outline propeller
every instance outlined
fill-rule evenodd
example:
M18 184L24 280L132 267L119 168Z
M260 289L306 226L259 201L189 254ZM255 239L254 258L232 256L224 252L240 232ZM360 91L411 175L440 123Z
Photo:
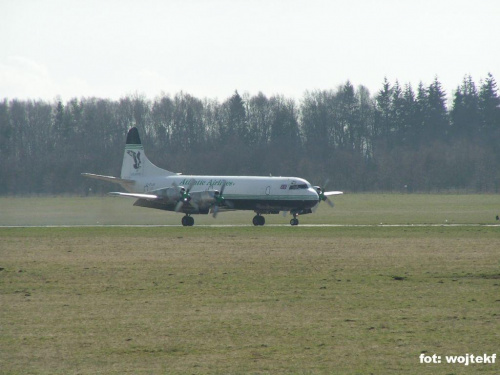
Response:
M330 207L334 208L334 203L327 196L343 194L343 192L337 191L325 191L327 185L329 181L329 179L327 179L324 184L323 187L317 186L315 186L317 192L319 197L319 201L317 205L313 208L313 210L317 209L318 206L321 201L326 201Z
M187 189L183 187L180 187L174 182L171 184L178 190L180 198L175 207L175 212L179 212L185 203L190 203L194 208L198 208L197 204L193 202L191 202L191 197L189 193L190 191L196 183L197 182L193 179L192 179Z
M319 197L319 200L318 205L317 205L313 208L317 209L319 205L320 202L325 201L332 207L334 206L333 202L329 200L327 196L325 195L325 191L326 187L329 182L329 179L326 179L324 185L323 183L323 187L317 186L315 186L317 192Z
M214 204L212 217L216 218L219 208L219 206L224 204L225 200L223 194L226 184L226 180L223 180L223 181L220 192L219 191L215 191L214 194L214 198L215 202Z
M334 206L334 204L328 197L325 193L324 188L318 187L317 190L319 196L319 200L322 201L326 201L329 205L329 206L333 208Z

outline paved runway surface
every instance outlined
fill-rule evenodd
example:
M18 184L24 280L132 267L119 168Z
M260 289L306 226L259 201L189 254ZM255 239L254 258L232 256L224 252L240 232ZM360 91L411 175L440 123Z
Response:
M500 227L500 224L358 224L354 225L346 224L301 224L296 227L381 227L381 228L388 227ZM109 228L116 227L134 227L138 228L145 227L183 227L179 224L163 225L114 225L38 225L0 226L0 228L80 228L109 227ZM240 224L236 225L228 224L219 225L215 224L213 225L196 225L193 227L252 227L252 224ZM296 226L292 226L289 224L266 224L265 227L288 227L293 228Z

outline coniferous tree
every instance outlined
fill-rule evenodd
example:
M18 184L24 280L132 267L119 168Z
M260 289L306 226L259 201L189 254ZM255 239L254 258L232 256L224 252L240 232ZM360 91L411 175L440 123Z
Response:
M402 145L411 147L414 149L418 146L418 142L417 138L419 122L418 121L418 111L417 100L414 92L411 85L407 83L403 92L403 96L401 106L401 120L404 124L404 129L400 139Z
M475 84L470 76L464 78L462 85L456 91L453 103L453 107L450 113L452 124L452 135L456 137L465 138L473 137L477 135L480 127L479 108L479 99L477 90Z
M390 136L392 130L391 113L391 105L392 89L386 77L384 80L383 87L378 93L375 99L376 104L375 121L375 127L374 136L383 140L387 141Z
M498 91L497 84L490 72L487 78L481 86L479 95L478 104L480 115L480 126L483 133L490 134L495 134L497 137L500 130L500 98L498 95Z
M5 98L0 104L0 149L4 158L4 162L0 164L0 174L3 178L0 178L0 194L8 194L11 190L10 184L12 183L12 166L17 164L17 161L13 152L13 135L14 129L12 128L9 113L10 111L9 104Z
M405 103L402 90L400 85L398 81L396 81L392 89L392 92L390 104L390 118L394 134L392 138L394 144L401 145L405 136L406 127L407 127L404 116L404 109Z
M362 153L362 139L364 131L360 116L360 105L353 86L348 80L346 84L339 89L336 96L337 106L338 109L336 130L337 138L334 143L342 149Z
M247 140L248 132L246 118L246 113L244 101L237 91L235 91L235 94L229 99L228 104L228 122L227 126L229 130L229 134L237 136L240 140Z
M360 151L362 156L367 159L373 156L372 143L372 136L374 121L374 104L369 91L365 86L359 86L357 90L356 95L358 101L359 107L360 135Z
M436 77L431 85L427 89L427 120L424 127L428 141L438 140L440 141L444 140L447 133L449 124L446 103L446 95L437 77Z

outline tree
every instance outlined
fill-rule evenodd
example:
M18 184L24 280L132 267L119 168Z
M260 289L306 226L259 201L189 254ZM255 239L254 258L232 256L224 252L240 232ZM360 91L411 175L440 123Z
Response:
M152 124L152 131L155 137L159 143L164 145L168 149L172 133L173 119L174 105L172 99L168 96L164 96L157 100L153 103L151 116Z
M383 87L378 93L375 99L376 107L375 117L374 132L374 138L381 138L387 141L393 128L391 118L391 105L392 89L388 80L385 78L383 83Z
M481 86L478 101L478 106L480 114L480 126L483 133L499 136L500 128L500 98L498 95L498 91L497 84L491 73L488 73L488 76Z
M247 140L249 133L247 126L245 105L243 99L236 90L235 93L223 104L226 114L225 123L221 124L221 129L220 136L225 140L235 139L236 138L243 142Z
M394 134L392 138L393 138L393 143L396 144L401 145L405 138L405 134L407 126L405 115L406 104L401 87L398 81L396 81L392 89L392 93L390 111L391 122Z
M362 154L365 158L369 158L373 155L372 142L372 135L374 123L374 115L375 111L374 107L374 103L367 88L363 86L359 86L356 94L357 100L359 104L359 114L360 128L359 132L360 140L360 150Z
M0 164L0 174L3 178L0 178L0 194L6 194L10 192L11 188L9 185L12 180L12 166L15 165L16 160L12 150L13 142L13 136L14 130L11 125L9 110L9 104L5 98L0 104L0 149L4 158L4 162Z
M301 107L301 115L302 129L305 139L305 145L307 154L314 159L321 160L327 157L328 153L334 149L335 145L332 138L334 125L335 95L334 91L315 91L311 92L306 92Z
M449 125L448 118L448 113L446 105L446 95L437 77L436 77L431 85L427 88L427 108L426 106L427 113L426 120L424 124L424 130L427 141L438 140L442 141L446 137Z
M333 136L333 143L338 147L347 150L360 153L362 149L362 137L364 132L363 125L360 120L360 106L358 98L356 96L354 88L348 80L346 84L339 89L336 96L336 101L335 122Z
M450 114L452 128L451 129L453 136L461 138L469 138L474 137L477 135L480 128L479 105L479 96L475 84L472 80L471 75L464 77L462 86L457 88L454 96L453 107Z
M252 136L253 144L258 148L266 146L269 142L271 138L272 114L270 100L260 91L257 96L252 97L248 102L248 108L247 112L248 124Z
M268 164L272 165L274 171L284 174L295 174L297 170L297 165L301 157L302 151L297 109L294 101L286 99L282 96L276 96L269 99L269 104L272 120L271 119L270 139L269 143L270 147L267 157Z
M481 136L483 143L487 145L489 149L487 153L489 163L494 159L494 164L485 169L490 171L488 174L492 180L492 184L497 193L500 189L500 139L500 98L498 94L497 84L490 72L488 76L481 86L479 94L479 101L478 105L479 109L480 124Z
M419 122L418 117L418 109L417 100L414 92L412 88L411 84L406 84L403 94L401 111L402 111L401 117L404 124L403 134L401 134L401 143L406 146L411 147L414 149L418 147Z

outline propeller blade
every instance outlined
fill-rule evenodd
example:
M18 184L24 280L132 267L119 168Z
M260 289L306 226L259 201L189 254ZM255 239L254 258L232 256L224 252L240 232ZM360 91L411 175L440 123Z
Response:
M331 179L327 178L324 183L322 187L322 191L325 191L330 180Z
M175 207L175 212L179 212L182 207L184 202L181 200L179 200Z
M196 210L199 211L199 205L193 200L192 200L189 202L192 207Z
M226 180L223 180L223 184L222 184L220 192L220 196L222 196L226 185Z
M214 195L215 201L213 208L213 213L212 215L215 219L219 210L219 206L222 204L225 204L225 200L223 196L223 193L226 186L226 180L223 180L222 187L221 185L221 190Z
M334 203L329 199L326 197L325 196L325 201L327 202L329 206L333 208L334 207Z
M194 179L193 178L190 182L190 183L186 191L187 193L188 195L190 191L193 188L196 183L196 180Z

